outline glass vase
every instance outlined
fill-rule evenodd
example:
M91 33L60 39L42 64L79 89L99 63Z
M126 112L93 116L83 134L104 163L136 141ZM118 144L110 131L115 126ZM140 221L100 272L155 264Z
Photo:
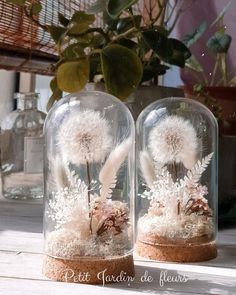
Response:
M1 128L1 143L2 193L5 198L11 199L26 200L42 198L43 194L43 149L44 145L43 134L43 126L46 115L37 109L38 94L34 93L16 93L14 97L17 99L17 110L10 113L2 123Z
M211 112L202 104L186 98L166 98L153 103L143 110L138 119L137 126L138 174L137 188L138 192L137 202L138 222L137 251L140 256L156 260L165 261L190 262L208 260L216 257L217 253L215 244L217 228L217 164L218 142L218 128L216 120Z
M45 253L43 273L53 280L93 284L91 283L105 284L107 277L117 278L120 274L125 274L128 280L133 277L134 271L132 251L133 251L134 177L134 124L131 114L124 104L114 97L105 93L93 91L88 91L70 95L59 101L52 109L48 115L45 125L45 194L44 228L45 246Z

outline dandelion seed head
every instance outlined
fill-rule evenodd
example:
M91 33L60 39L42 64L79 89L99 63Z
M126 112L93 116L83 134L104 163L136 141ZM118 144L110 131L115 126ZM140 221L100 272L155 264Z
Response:
M187 169L192 168L196 161L196 157L197 149L198 145L196 132L194 128L190 122L178 116L173 115L166 118L156 125L151 131L149 137L149 148L155 161L161 163L165 164L175 162L177 163L182 162Z
M77 165L95 162L102 162L105 158L111 147L112 143L112 139L110 133L110 127L106 119L101 116L100 112L91 110L83 110L85 111L71 113L68 119L64 122L60 129L58 133L57 141L62 153L65 160Z

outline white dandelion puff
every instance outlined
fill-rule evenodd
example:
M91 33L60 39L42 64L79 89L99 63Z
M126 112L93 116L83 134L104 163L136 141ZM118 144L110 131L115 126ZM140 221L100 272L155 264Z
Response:
M156 125L151 131L149 137L149 148L155 161L165 164L176 162L177 163L182 162L187 169L191 169L196 162L197 151L198 143L196 131L190 122L178 116L173 115L166 118Z
M100 112L96 111L89 110L85 110L78 113L72 113L68 119L64 122L59 131L58 135L57 140L65 161L68 161L76 165L85 164L95 162L102 162L105 158L111 147L112 143L112 139L110 133L110 127L106 119L101 116Z

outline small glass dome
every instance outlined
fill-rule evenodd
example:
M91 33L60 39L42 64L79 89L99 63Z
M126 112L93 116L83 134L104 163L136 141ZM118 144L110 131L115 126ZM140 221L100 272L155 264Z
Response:
M45 124L45 185L44 189L45 201L44 227L45 243L45 255L43 270L44 274L51 279L83 283L105 283L101 280L107 275L119 276L121 271L125 272L127 276L134 276L134 271L132 254L133 248L134 185L134 141L135 131L133 119L129 111L124 104L113 96L101 92L87 91L69 95L58 102L48 114ZM87 275L78 279L81 273ZM105 269L105 276L101 274Z
M137 232L137 252L141 256L155 260L185 262L209 260L217 256L215 241L217 229L217 163L218 141L218 129L217 122L212 113L204 105L187 98L165 98L153 103L143 110L137 121L137 135L138 139L137 148L137 172L137 189L138 193L137 200L138 223Z

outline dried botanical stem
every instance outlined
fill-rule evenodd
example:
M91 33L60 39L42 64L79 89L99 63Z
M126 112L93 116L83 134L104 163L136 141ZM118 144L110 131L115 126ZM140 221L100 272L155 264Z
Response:
M216 61L213 69L212 76L210 84L210 86L213 86L215 81L215 78L219 64L220 58L219 54L217 54L216 59Z
M115 42L123 38L124 38L133 33L137 33L139 31L135 28L132 28L123 33L118 35L112 39L112 42Z
M91 187L90 189L91 180L90 171L89 164L87 161L86 163L87 178L88 180L88 209L90 210L90 204L91 200L90 191ZM90 213L89 212L90 222L90 231L92 234L92 216L90 211L89 211Z
M166 24L170 21L173 16L174 13L178 3L178 1L176 0L174 4L171 8L171 11L169 15L166 20Z

